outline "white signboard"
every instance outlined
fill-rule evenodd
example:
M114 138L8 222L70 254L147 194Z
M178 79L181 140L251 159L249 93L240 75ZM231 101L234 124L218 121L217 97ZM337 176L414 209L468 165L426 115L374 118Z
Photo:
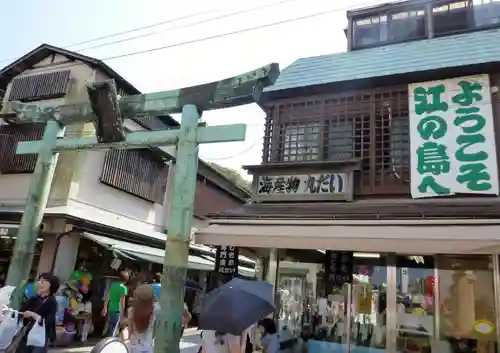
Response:
M302 195L309 194L313 195L336 194L341 194L346 192L347 188L347 175L344 173L316 173L318 174L297 175L265 176L260 176L258 182L258 187L257 191L258 195L270 195L291 194Z
M488 74L429 82L409 84L411 176L411 193L413 198L445 196L461 193L466 194L489 194L498 195L498 175L490 87Z

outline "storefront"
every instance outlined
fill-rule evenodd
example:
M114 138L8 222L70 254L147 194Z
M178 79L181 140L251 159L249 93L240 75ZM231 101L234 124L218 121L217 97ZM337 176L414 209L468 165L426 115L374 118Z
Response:
M15 244L16 236L19 225L15 224L0 224L0 288L4 285L12 255L14 244ZM40 235L37 240L32 266L32 270L37 270L40 258L41 251L43 244L43 235Z
M500 250L500 223L493 220L436 220L346 221L213 219L210 228L200 230L196 235L196 242L219 245L252 246L264 253L268 251L268 267L275 270L276 276L269 272L263 276L275 285L277 306L276 318L283 330L285 326L298 337L308 337L308 353L325 352L381 352L420 352L439 353L472 352L491 353L498 352L500 313L500 259L496 252ZM337 254L342 250L350 259L345 263L335 265L351 275L345 284L335 285L329 269L329 250Z

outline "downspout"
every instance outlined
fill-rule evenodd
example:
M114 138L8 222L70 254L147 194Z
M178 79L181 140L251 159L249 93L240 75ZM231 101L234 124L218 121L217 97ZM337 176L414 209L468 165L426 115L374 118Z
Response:
M69 231L61 233L56 236L56 241L54 250L54 254L49 271L50 272L52 273L54 271L57 257L58 249L59 249L61 240L66 236L72 233L74 231L72 230Z

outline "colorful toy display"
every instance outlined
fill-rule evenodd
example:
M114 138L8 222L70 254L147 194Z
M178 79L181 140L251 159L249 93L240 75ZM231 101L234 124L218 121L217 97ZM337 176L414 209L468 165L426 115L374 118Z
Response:
M90 285L92 280L92 275L83 268L74 271L71 277L71 281L75 282L76 288L81 294L86 294L89 290Z
M57 330L58 344L66 344L73 340L78 331L83 342L86 340L89 329L92 310L90 284L91 286L92 276L85 268L82 263L79 268L72 273L70 280L65 283L60 289L59 294L56 298L58 302L57 323Z

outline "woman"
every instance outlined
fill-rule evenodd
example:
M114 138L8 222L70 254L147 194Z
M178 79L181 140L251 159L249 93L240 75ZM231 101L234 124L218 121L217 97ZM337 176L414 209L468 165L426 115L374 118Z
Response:
M275 322L269 318L265 318L260 320L258 324L259 329L261 333L261 344L263 348L263 353L278 353L280 349L280 344L276 326Z
M154 293L154 289L148 284L142 284L135 289L133 299L133 305L129 308L128 313L127 320L129 332L129 346L131 353L149 353L153 351L154 327L157 314L159 307L156 303L156 297Z
M202 334L202 353L243 353L242 346L242 341L241 336L226 334L210 330L204 330Z
M24 302L21 308L21 313L24 319L23 324L24 326L28 325L32 326L40 320L43 320L46 332L46 343L45 347L26 347L26 340L25 338L21 344L21 352L32 353L46 353L49 342L54 342L56 338L56 327L55 323L57 308L57 301L53 295L59 290L59 279L55 276L49 273L40 274L37 286L38 291L37 295L29 298Z

